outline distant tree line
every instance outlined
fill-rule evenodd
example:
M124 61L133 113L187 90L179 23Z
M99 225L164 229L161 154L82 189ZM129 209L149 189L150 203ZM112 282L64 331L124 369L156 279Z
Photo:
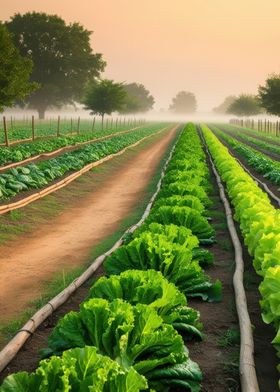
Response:
M267 79L264 86L259 86L257 95L242 94L237 97L231 96L227 97L221 105L213 109L214 112L220 114L233 114L240 117L247 116L256 115L260 113L265 112L272 115L280 116L280 74L271 74Z
M49 15L45 13L31 12L24 14L15 14L8 22L0 24L0 111L15 104L19 104L37 110L40 118L44 118L46 110L51 107L59 108L66 104L83 103L95 113L102 115L118 111L122 113L129 113L146 112L153 107L154 99L148 90L141 84L134 83L126 84L101 79L101 73L105 70L106 63L100 53L94 53L90 45L90 37L92 33L78 23L68 24L61 18L55 15ZM92 106L98 97L98 104L94 109ZM103 103L106 97L107 103Z
M49 15L45 13L30 12L22 15L17 13L6 23L0 23L0 111L17 104L24 107L36 109L40 118L44 118L46 110L53 107L59 108L67 104L83 103L93 114L99 114L103 119L105 114L109 115L116 111L123 114L143 113L153 108L154 98L142 83L117 83L111 80L102 79L101 75L107 65L101 54L93 52L90 43L91 32L78 23L67 24L63 19L55 15ZM242 94L238 97L228 96L221 105L213 109L215 113L230 113L239 116L247 116L257 114L264 110L268 113L280 116L280 74L275 74L268 77L264 86L260 86L257 96ZM176 114L185 114L194 113L198 107L195 95L188 91L180 91L172 100L168 110Z

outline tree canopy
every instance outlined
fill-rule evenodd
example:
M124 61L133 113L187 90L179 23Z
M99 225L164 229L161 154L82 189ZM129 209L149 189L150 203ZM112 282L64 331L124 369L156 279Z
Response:
M6 25L13 36L14 43L19 50L21 55L29 57L33 62L33 70L31 76L31 80L40 83L40 88L31 95L27 101L30 106L38 110L40 118L44 117L44 113L49 106L59 106L79 100L83 94L85 85L97 77L99 77L105 66L102 55L93 53L90 44L90 38L91 32L83 28L84 27L77 23L67 25L64 20L55 15L49 15L42 13L33 12L22 15L16 13Z
M242 94L238 97L237 97L229 107L227 111L227 113L232 114L239 116L249 116L259 114L261 111L260 103L257 97L253 95L246 94Z
M124 88L127 94L127 98L123 108L121 111L123 113L143 113L153 108L154 102L155 102L154 98L146 88L143 84L133 83L128 84L124 84Z
M232 103L236 100L237 97L235 96L227 96L222 103L218 106L214 108L213 107L213 112L217 113L218 114L226 114L228 109Z
M91 84L88 88L83 101L86 109L91 110L91 114L96 114L102 116L102 130L103 128L103 122L105 114L111 115L114 111L121 111L126 101L127 95L122 83L116 83L111 80L106 79Z
M264 86L259 86L259 90L258 90L261 103L262 107L264 107L268 113L279 116L280 114L280 74L272 74L266 81Z
M13 43L11 35L5 26L0 21L0 111L4 111L4 107L11 107L16 101L24 99L30 93L38 87L35 83L30 83L30 76L32 69L32 61L21 56L18 50Z
M182 92L178 92L176 96L174 97L170 106L169 109L170 110L176 113L181 114L189 113L193 113L195 112L197 107L197 103L195 95L191 92L181 91Z

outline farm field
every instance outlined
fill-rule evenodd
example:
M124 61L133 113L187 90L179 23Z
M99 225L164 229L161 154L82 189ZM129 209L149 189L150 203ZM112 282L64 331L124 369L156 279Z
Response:
M246 296L245 312L253 326L252 337L255 347L252 353L259 391L276 391L278 387L277 360L279 318L277 312L278 267L277 263L278 213L277 206L233 157L237 150L234 143L239 142L225 124L188 124L186 125L154 124L138 131L142 142L96 167L63 188L27 206L0 216L0 226L7 230L7 236L0 234L2 288L0 292L1 334L2 347L31 314L46 303L85 269L99 255L108 250L130 225L134 225L148 207L143 221L123 237L122 241L97 267L96 271L49 317L45 318L15 357L1 373L1 391L8 391L16 385L27 389L53 376L53 385L60 385L62 381L71 384L76 365L67 372L69 360L79 364L81 372L75 383L91 382L90 378L104 367L116 369L106 376L106 384L111 385L133 382L135 391L239 391L246 377L240 378L238 368L244 360L242 348L246 321L240 314L240 289ZM237 286L238 247L233 240L230 218L219 190L218 174L232 208L236 230L243 252L244 272ZM53 289L46 292L47 281ZM269 215L269 224L262 218ZM90 364L90 375L86 370ZM3 360L0 352L0 366ZM53 280L59 275L61 280ZM147 204L153 194L152 202Z
M99 119L87 120L78 118L68 119L52 118L44 120L34 120L34 125L32 128L32 118L27 118L23 120L15 119L11 118L6 120L6 126L9 142L12 144L19 144L17 143L32 141L33 133L34 128L34 138L40 140L51 139L59 136L63 137L72 137L78 134L87 135L93 132L108 131L118 129L128 129L140 125L141 121L137 121L130 119L124 119L120 118L114 119L105 119L103 130L102 129L102 123ZM0 145L5 145L6 140L3 123L1 120L0 125Z

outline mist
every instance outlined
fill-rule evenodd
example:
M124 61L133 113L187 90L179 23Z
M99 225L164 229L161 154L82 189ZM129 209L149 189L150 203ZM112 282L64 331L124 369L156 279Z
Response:
M268 75L279 70L280 54L275 46L280 40L279 18L280 10L280 0L251 0L230 2L222 0L176 0L172 2L165 0L136 0L132 2L128 0L94 0L81 0L78 8L75 0L50 0L46 2L39 0L26 0L22 2L12 0L1 5L0 20L8 20L15 12L42 11L53 14L57 14L69 22L77 21L93 32L91 43L94 51L102 53L107 64L103 77L118 81L143 83L155 98L155 111L162 116L167 117L159 111L168 108L173 97L181 90L191 91L197 96L199 116L211 112L212 108L220 104L226 96L247 93L255 94Z

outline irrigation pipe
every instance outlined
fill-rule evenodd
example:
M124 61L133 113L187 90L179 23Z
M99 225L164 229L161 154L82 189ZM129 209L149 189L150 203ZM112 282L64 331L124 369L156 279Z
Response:
M16 202L0 206L0 215L2 215L13 210L25 207L25 206L50 194L62 188L63 188L76 179L93 168L98 166L103 163L115 157L123 154L127 149L135 147L142 142L147 139L158 134L159 133L164 131L168 128L166 127L157 132L150 135L146 136L135 143L128 146L123 149L117 153L111 154L95 162L89 164L85 166L80 170L71 174L62 180L42 190L24 198Z
M0 372L5 368L16 355L21 348L28 339L42 323L45 320L60 306L66 302L72 294L90 278L93 274L103 263L106 258L122 245L123 239L127 233L132 233L142 224L149 214L153 203L161 187L163 177L164 177L167 167L172 157L180 135L179 135L171 150L162 170L155 192L151 198L140 220L124 232L120 239L114 244L112 248L103 254L96 258L86 270L68 286L34 314L1 351L0 354ZM172 130L176 130L179 126L175 126Z
M67 146L61 148L48 153L43 153L26 159L18 162L14 162L7 165L3 166L0 167L0 172L5 171L11 168L16 167L22 166L22 165L33 161L42 158L48 158L56 154L69 150L73 150L80 147L81 146L88 144L94 143L110 138L123 134L131 132L141 127L136 127L131 129L118 132L98 138L95 138L84 142L80 142Z
M233 278L233 282L236 306L238 316L240 331L240 352L239 369L242 392L260 392L259 388L256 373L254 358L254 343L252 331L252 326L248 310L245 290L243 284L244 263L241 244L235 227L230 204L226 196L223 184L219 175L216 169L202 133L200 131L204 146L207 152L212 170L215 176L219 190L220 196L225 208L227 223L229 231L235 252L235 270Z

